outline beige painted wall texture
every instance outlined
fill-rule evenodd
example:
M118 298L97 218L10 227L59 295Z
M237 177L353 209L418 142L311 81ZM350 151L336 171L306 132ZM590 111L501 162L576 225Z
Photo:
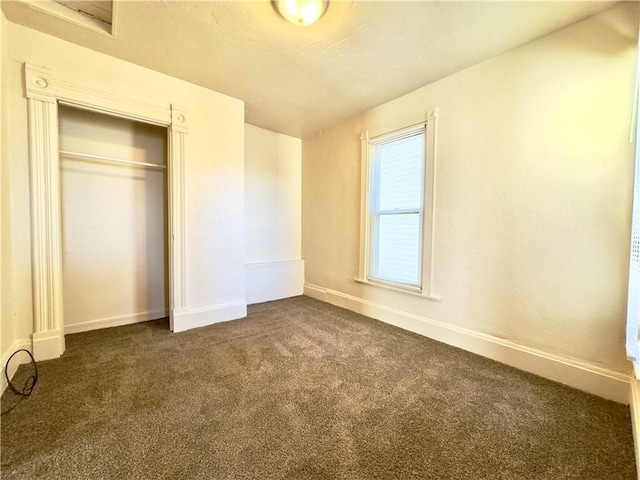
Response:
M167 107L172 103L185 107L188 111L187 160L185 167L185 195L186 307L198 311L205 311L217 305L244 304L244 107L243 102L203 88L69 43L12 23L8 23L9 53L11 59L3 88L7 93L7 107L12 114L9 129L9 174L11 182L11 256L14 266L13 286L16 293L16 339L29 339L33 330L30 242L29 175L27 132L27 105L22 86L22 63L26 62L51 68L55 76L93 89Z
M624 351L624 339L633 163L633 146L628 141L637 50L637 4L627 3L382 105L303 141L303 250L307 282L393 308L513 341L519 344L624 372L631 370ZM442 298L435 301L353 282L358 273L360 211L360 133L411 118L438 107L433 293Z
M293 137L274 132L250 125L245 125L245 263L281 262L301 259L301 140Z
M11 349L16 338L15 333L15 310L14 301L12 247L11 236L11 202L8 147L8 122L7 93L3 87L0 94L0 228L0 313L1 317L0 326L0 353L5 360L4 353ZM6 86L7 68L9 62L7 34L7 23L4 13L0 13L0 82Z
M304 276L304 263L301 258L301 189L302 143L300 139L249 125L245 125L245 132L245 282L247 303L251 304L299 295L303 294Z

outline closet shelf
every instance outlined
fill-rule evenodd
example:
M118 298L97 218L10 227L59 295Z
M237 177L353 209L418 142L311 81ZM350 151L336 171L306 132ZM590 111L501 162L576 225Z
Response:
M153 169L165 170L167 166L151 163L134 161L94 155L80 153L68 151L60 150L60 156L75 158L88 161L95 161L120 164Z

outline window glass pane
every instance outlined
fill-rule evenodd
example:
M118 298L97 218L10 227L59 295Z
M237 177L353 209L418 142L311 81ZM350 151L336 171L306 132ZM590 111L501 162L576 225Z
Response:
M378 207L378 211L387 211L399 209L404 210L408 209L419 210L422 204L422 187L424 144L424 133L420 131L413 135L380 144L374 145L374 171L376 175L375 181L377 202L371 204Z
M431 124L435 119L434 112L429 110L427 121L371 137L368 132L363 132L363 169L367 190L363 195L363 205L366 209L362 233L360 272L359 278L380 284L428 294L430 290L429 276L423 279L423 270L430 267L430 244L424 245L424 237L432 235L431 225L433 185L433 132ZM428 205L425 204L426 194L428 194Z
M372 249L373 255L371 269L372 276L379 279L407 285L421 286L421 237L420 214L396 214L394 215L380 215L374 224L373 241L377 243L377 248Z

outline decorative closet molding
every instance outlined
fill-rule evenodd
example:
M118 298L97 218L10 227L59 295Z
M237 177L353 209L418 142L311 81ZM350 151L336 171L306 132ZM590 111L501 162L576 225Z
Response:
M185 179L184 170L184 160L186 156L187 114L186 108L171 104L171 120L169 140L169 166L168 189L170 242L169 262L170 288L170 327L172 331L181 331L187 329L186 325L177 325L180 321L178 315L186 312L185 275L185 246L184 235L185 231L184 190Z
M53 75L50 69L25 65L25 89L28 101L30 174L31 186L30 198L31 208L34 332L32 340L34 357L38 360L58 357L64 352L63 317L61 230L60 183L59 167L57 105L53 85Z
M25 91L28 103L29 127L29 150L31 177L31 193L34 328L33 353L36 360L57 358L65 351L62 268L62 236L60 190L60 166L58 142L58 102L79 108L168 127L169 131L168 169L169 211L169 271L170 321L172 330L185 330L177 314L185 310L184 216L184 165L186 154L186 137L188 133L188 118L186 108L173 105L155 105L97 90L56 78L51 69L24 63Z
M103 91L99 91L63 80L55 79L56 100L61 103L83 109L100 112L125 118L168 127L172 124L171 109L164 106L158 106L142 102L138 100Z

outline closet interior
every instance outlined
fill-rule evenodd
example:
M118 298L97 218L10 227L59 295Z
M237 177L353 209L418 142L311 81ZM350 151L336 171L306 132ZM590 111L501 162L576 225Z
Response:
M168 278L167 163L167 128L63 105L59 105L59 133L62 227L64 314L65 334L167 317L169 307Z

